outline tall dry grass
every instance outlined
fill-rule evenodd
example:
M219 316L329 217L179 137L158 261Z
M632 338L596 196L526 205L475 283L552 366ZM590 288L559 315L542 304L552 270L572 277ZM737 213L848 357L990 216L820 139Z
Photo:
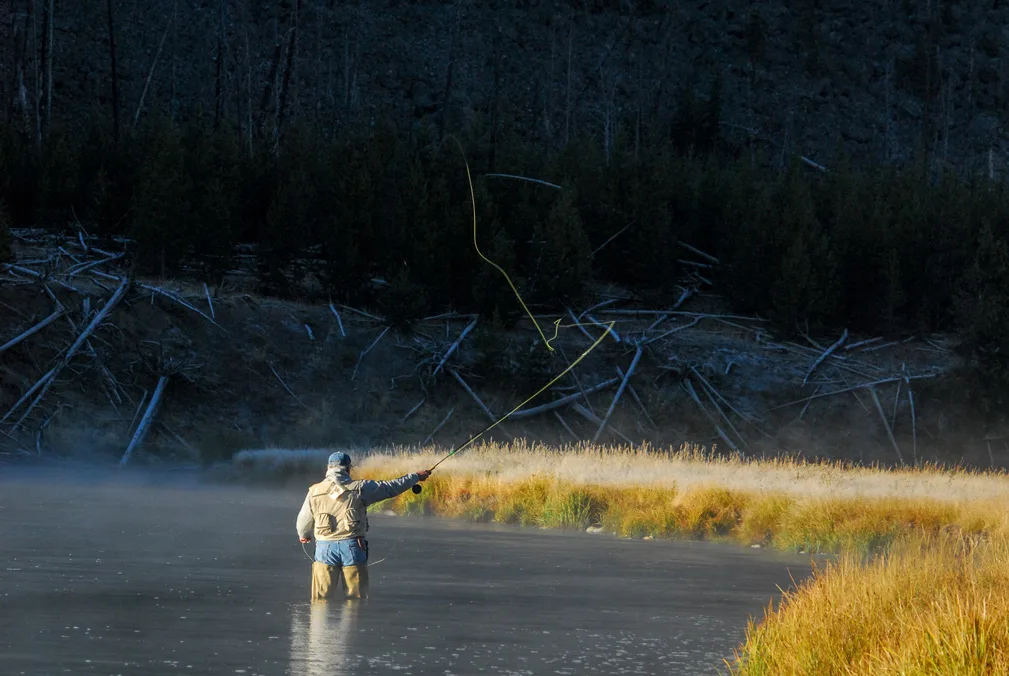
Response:
M584 446L560 449L524 444L487 444L451 458L437 469L421 494L404 494L389 505L395 511L554 527L598 528L624 537L704 537L806 552L878 551L903 534L950 532L1002 536L1009 533L1009 478L1003 474L927 467L898 471L806 462L795 459L753 460L713 457L692 446L667 454L638 450ZM366 456L357 471L363 476L391 476L434 464L440 455L395 449Z
M734 676L770 676L801 674L824 676L862 674L905 676L928 674L958 676L1009 674L1009 544L1005 541L942 536L903 540L884 555L868 560L848 554L822 568L795 591L787 592L776 608L771 603L761 623L750 622L745 643L727 666Z
M448 460L428 479L422 494L404 493L389 504L394 511L562 528L597 528L620 536L712 538L800 551L841 553L836 560L823 562L814 575L767 609L763 620L750 622L745 641L726 667L734 676L891 674L895 676L1009 674L1009 475L930 466L898 471L783 459L750 461L713 457L694 447L670 453L582 446L563 449L517 444L480 446ZM389 477L432 465L442 456L434 450L418 453L403 448L362 456L355 471L359 476ZM280 464L283 452L258 452L241 457L247 469ZM291 463L303 466L315 462L311 453L289 455Z

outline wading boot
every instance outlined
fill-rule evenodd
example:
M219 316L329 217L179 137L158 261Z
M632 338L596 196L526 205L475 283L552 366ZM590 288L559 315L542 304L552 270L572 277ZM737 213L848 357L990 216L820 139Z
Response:
M368 594L369 581L367 565L362 563L361 565L345 566L342 569L343 578L346 588L346 597L353 599L362 599L367 598Z
M328 599L338 586L340 578L339 566L331 566L318 562L313 562L312 567L312 592L311 597L312 601Z

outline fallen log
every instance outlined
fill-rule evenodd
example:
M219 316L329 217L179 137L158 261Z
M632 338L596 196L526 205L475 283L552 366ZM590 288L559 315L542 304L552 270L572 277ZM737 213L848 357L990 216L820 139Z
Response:
M611 403L596 432L593 437L593 443L597 442L601 434L605 428L621 396L636 368L643 353L643 346L638 344L634 356L622 381Z
M744 446L749 450L749 446L745 439L734 425L731 420L718 404L715 400L710 391L710 386L705 387L702 383L702 388L711 404L715 409Z
M902 378L909 380L914 379L925 379L934 378L937 374L923 374L915 376L898 376L855 385L840 389L813 395L808 397L784 403L768 409L770 411L805 402L812 399L841 394L873 386L894 382Z
M465 327L456 340L450 346L446 351L434 370L431 377L434 378L442 368L450 357L458 348L467 335L475 328L478 322L476 317L472 322Z
M611 336L618 344L623 341L613 327L608 327L591 315L587 314L586 317L595 325L605 330L608 328Z
M346 337L346 333L344 327L341 316L331 301L330 300L329 307L332 313L336 319L341 333L341 337Z
M18 344L41 330L56 320L64 314L64 307L60 307L43 320L6 343L0 347L0 353Z
M65 274L70 277L77 275L104 264L112 262L120 259L124 256L123 252L103 259L87 262L79 263L67 269Z
M657 427L652 419L633 385L628 384L628 390L631 396L635 401L648 422L652 429L657 429ZM620 379L624 379L624 371L617 365L615 369Z
M574 432L560 413L559 411L554 410L553 413L561 425L572 437L577 443L580 439L579 436Z
M136 282L136 287L152 292L152 305L153 303L153 295L160 295L203 317L214 325L227 333L226 329L216 322L216 320L203 312L179 296L162 288L140 282ZM93 269L89 272L94 276L118 281L119 278Z
M588 409L580 404L576 402L572 404L572 409L577 413L591 422L598 425L603 421ZM615 435L619 437L633 447L635 443L611 425L607 425L610 431Z
M136 431L120 462L121 467L126 465L135 449L143 440L146 435L155 413L160 403L163 393L168 381L168 376L160 376L156 387L146 411L138 426Z
M734 452L740 453L738 447L732 442L719 425L717 419L715 419L702 403L693 385L686 376L682 382L683 386L691 398L716 430L716 434L726 442Z
M598 303L592 306L581 312L578 316L579 320L588 313L593 311L607 306L617 302L625 299L619 298L611 298L604 301Z
M268 366L278 381L289 395L297 401L303 408L308 409L308 408L292 390L288 386L276 370L272 364L268 362Z
M6 422L15 411L26 401L41 387L45 385L50 379L54 377L57 371L57 367L54 367L33 385L12 407L0 420L0 424Z
M621 380L617 378L612 378L590 387L568 395L556 400L532 408L519 410L512 414L509 418L514 419L529 417L560 408L578 400L589 394L605 389L615 384Z
M67 366L73 357L95 329L100 325L111 311L123 298L130 285L128 278L123 278L115 292L71 345L64 353L61 360L48 375L43 377L44 383L35 399L15 424L15 428L19 426L44 397L52 383L56 381L56 376Z
M697 255L713 264L717 265L721 263L719 259L696 248L682 241L678 241L677 245Z
M360 354L352 374L351 379L352 380L356 379L356 374L363 359L378 343L386 334L391 329L387 325L375 340Z
M211 315L211 319L216 320L216 315L209 290L208 285L205 283L203 284L206 298Z
M404 422L418 410L426 401L426 397L425 397L407 412L400 420L401 423Z
M905 381L907 385L907 391L910 408L912 427L913 457L913 461L917 466L917 455L916 451L917 447L916 438L916 414L914 402L913 392L911 389L909 380L905 377Z
M803 386L807 383L809 378L818 366L821 364L844 343L848 336L848 330L845 328L842 334L838 341L837 341L828 348L815 360L806 373L803 379Z
M569 315L573 323L572 326L577 327L580 331L590 342L594 342L595 338L588 333L584 326L574 314L570 308L567 308L568 315Z
M442 420L435 428L421 443L421 447L426 446L443 427L448 421L454 413L455 408L453 407Z
M860 341L846 345L843 349L845 351L849 351L875 343L883 339L881 336L872 338Z
M657 336L648 339L643 343L647 345L662 339L670 335L690 328L697 325L703 317L696 317L689 323L667 331Z
M876 409L883 423L890 441L893 446L901 465L905 464L898 444L895 438L891 427L887 419L875 389L875 387L868 387Z
M495 422L498 420L486 405L458 373L455 369L449 368L449 372L457 381L478 405L491 422Z

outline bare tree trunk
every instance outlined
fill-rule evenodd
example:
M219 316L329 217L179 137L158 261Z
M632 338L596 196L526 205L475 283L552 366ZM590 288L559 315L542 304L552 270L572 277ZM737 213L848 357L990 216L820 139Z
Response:
M223 98L224 97L222 80L224 71L224 49L225 27L225 0L221 0L219 7L219 28L217 38L215 72L215 93L214 116L214 130L219 129L222 114Z
M253 121L252 91L251 74L252 69L251 62L251 52L248 34L248 26L249 18L245 16L243 21L246 65L246 112L247 116L246 125L246 130L249 155L252 156L254 152L253 139L254 130Z
M177 1L173 5L172 11L161 38L142 91L135 113L133 121L133 128L135 129L138 123L139 117L142 111L145 98L154 73L158 63L166 39L174 20L177 9Z
M553 113L553 91L555 79L556 49L556 29L552 28L550 38L550 59L544 88L543 103L544 133L549 140L553 135L552 115Z
M106 0L107 10L107 21L109 36L109 44L111 67L112 103L113 127L113 133L114 141L118 143L120 136L120 112L115 38L114 19L112 0Z
M572 61L573 47L573 23L569 28L567 70L565 96L566 97L565 112L565 145L569 145L570 139L571 109Z
M322 36L325 23L322 10L317 5L316 10L316 25L317 31L316 36L315 79L315 124L321 126L322 118L323 93L327 90L324 84L325 78L322 63Z
M32 40L33 63L34 77L33 81L34 99L34 112L35 132L36 142L41 144L41 113L40 106L42 99L42 85L40 77L38 41L37 10L37 4L36 0L31 0L29 8L31 18Z
M884 144L884 162L888 163L893 159L892 108L892 85L893 61L892 59L887 62L885 74L885 121Z
M502 52L500 23L498 20L493 42L493 84L490 139L490 146L489 167L492 172L497 170L495 162L498 139L498 131L501 103L501 50Z
M302 0L298 0L292 10L291 27L289 34L285 67L278 105L277 115L274 133L274 138L278 139L283 122L287 101L290 96L292 73L295 66L295 58L297 47L297 39L300 13Z
M43 112L39 133L40 141L48 130L51 118L52 96L52 72L53 42L54 0L49 0L45 10L42 56L43 62L42 68L45 85Z
M461 25L461 12L457 7L456 14L456 20L451 38L449 50L449 59L447 67L445 84L441 109L441 117L439 123L439 138L444 138L446 129L453 86L454 66L456 55L456 47Z
M28 113L27 88L25 82L25 57L27 50L27 19L28 15L26 10L24 23L19 28L15 15L14 26L14 87L15 95L22 117L26 123L28 120Z
M273 92L279 66L282 50L282 46L278 38L275 45L269 73L260 103L259 123L260 129L265 125L267 107Z

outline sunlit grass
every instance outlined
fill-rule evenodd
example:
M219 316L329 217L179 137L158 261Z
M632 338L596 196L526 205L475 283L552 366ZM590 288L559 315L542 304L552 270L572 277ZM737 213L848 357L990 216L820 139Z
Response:
M395 511L547 527L596 528L621 536L710 538L771 546L786 550L828 552L879 550L902 534L946 532L999 535L1009 533L1009 477L1002 473L927 466L896 471L831 463L810 463L796 459L743 460L733 457L714 457L695 446L673 452L582 445L564 448L518 443L509 445L487 444L471 448L440 465L420 495L406 493L385 506ZM266 450L237 453L233 463L247 473L320 476L329 450ZM353 451L356 476L386 478L433 465L445 455L437 449L392 449L381 451Z
M816 573L769 607L763 619L751 621L745 642L725 668L740 676L780 674L839 675L1009 674L1009 475L931 466L896 471L834 464L807 463L794 458L749 461L711 456L692 446L674 453L584 446L563 449L519 444L479 446L441 464L419 495L407 492L386 505L397 513L424 514L553 528L597 529L620 537L703 538L774 547L784 550L841 554L836 560L820 559ZM354 472L360 477L387 478L432 465L444 455L436 450L393 449L362 455ZM245 468L276 467L283 450L244 455ZM294 465L311 464L309 454L291 455Z
M420 495L407 494L390 503L392 510L550 527L597 528L620 536L665 538L678 537L715 539L777 547L786 550L823 552L878 551L903 534L950 532L970 534L1009 534L1009 476L930 466L897 471L832 464L809 463L792 458L748 461L709 455L692 446L673 453L585 446L560 449L524 444L506 445L488 444L451 458L438 468ZM365 456L357 471L363 476L387 477L435 464L438 453L394 449Z
M795 591L786 592L778 606L770 605L762 622L749 624L746 641L728 667L731 673L741 676L812 674L827 676L857 674L902 675L935 674L972 675L1009 673L1009 543L1001 540L941 536L903 538L886 553L870 560L850 554L826 565Z

